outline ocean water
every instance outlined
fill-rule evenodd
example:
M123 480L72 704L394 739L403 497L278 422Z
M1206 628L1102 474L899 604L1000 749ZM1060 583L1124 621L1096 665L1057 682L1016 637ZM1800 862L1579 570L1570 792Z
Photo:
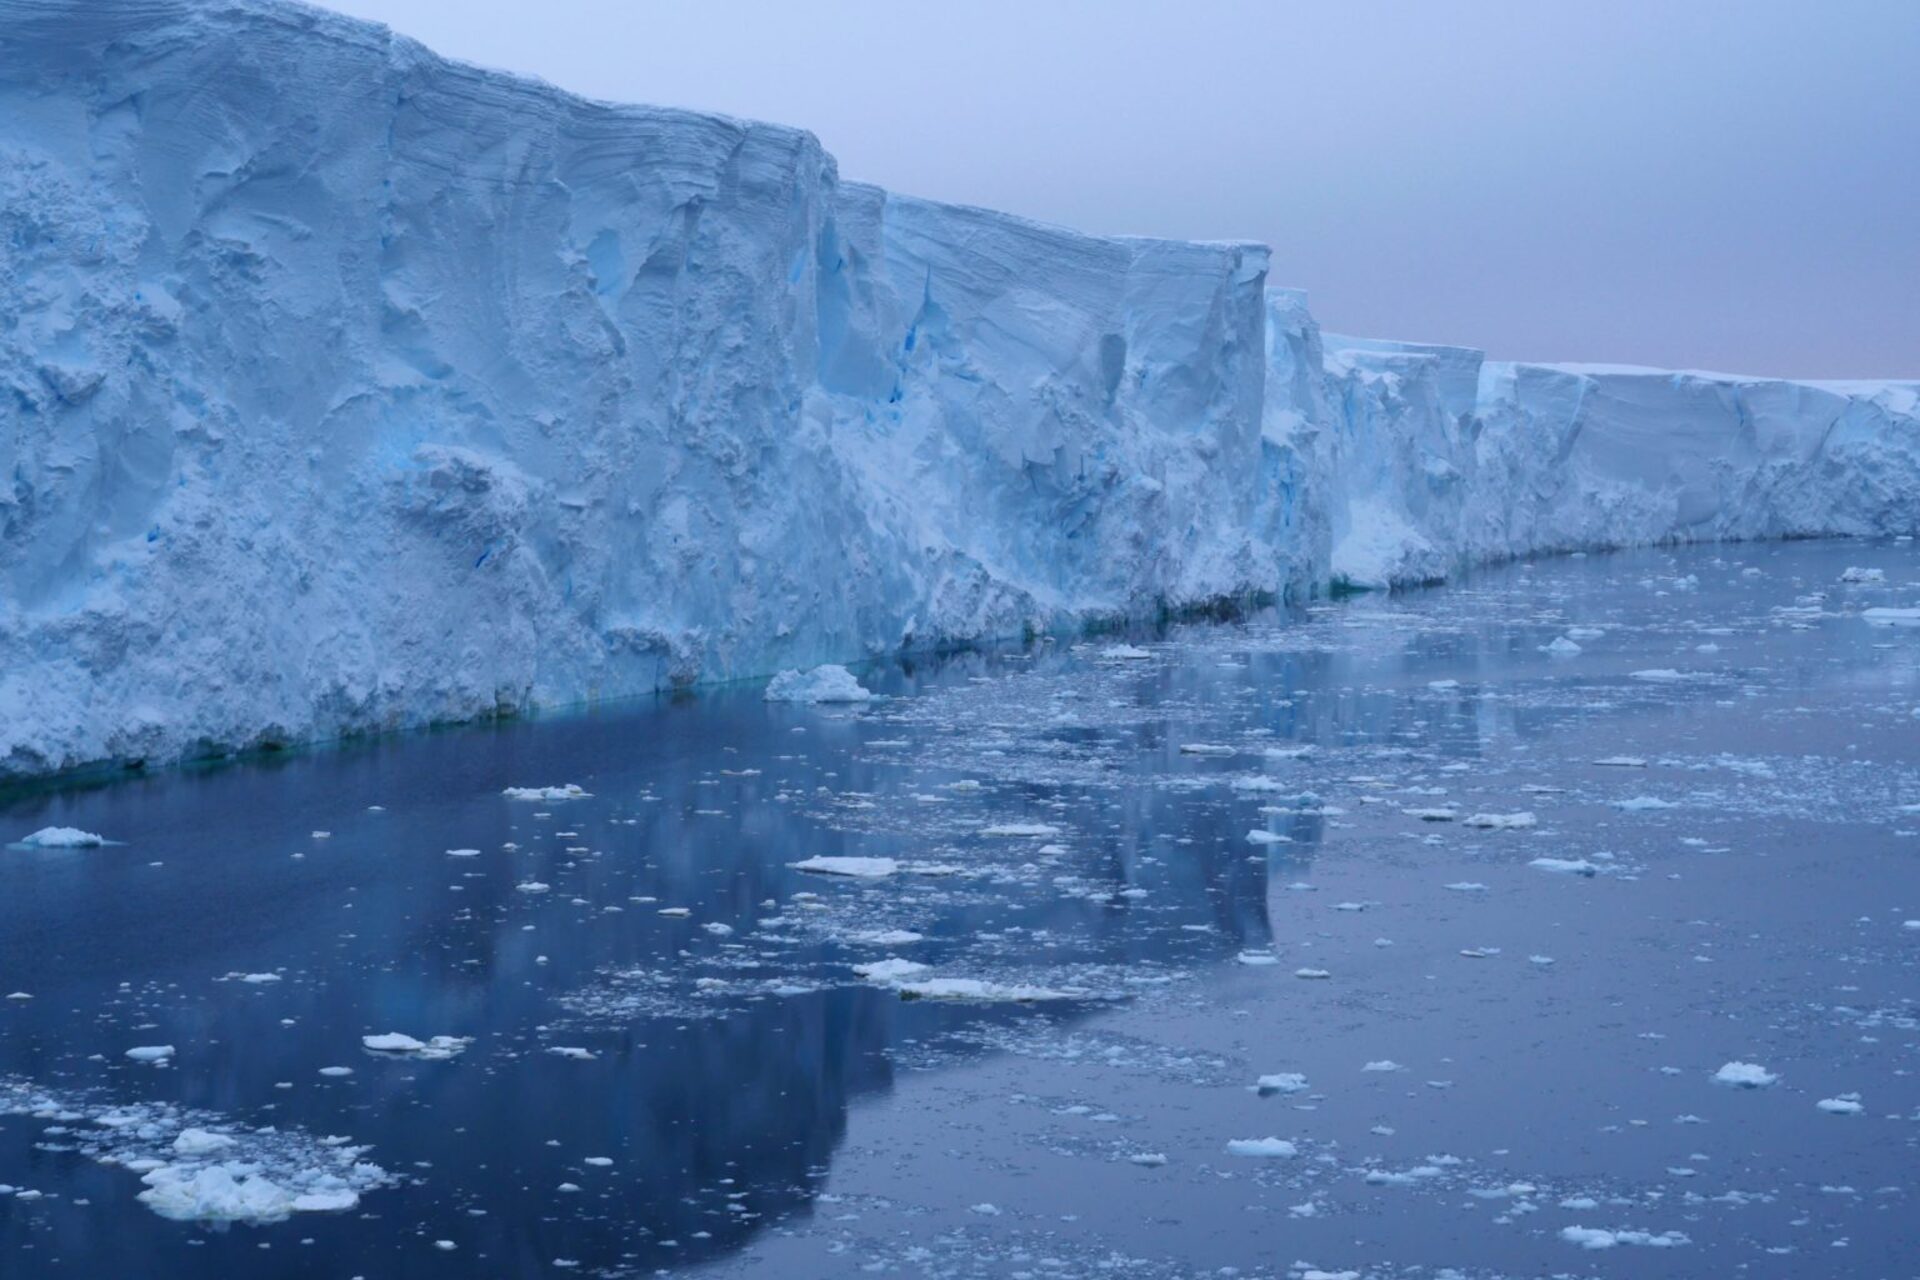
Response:
M754 688L372 742L0 799L0 844L52 825L99 833L100 848L0 849L0 1276L156 1277L621 1275L906 1276L1914 1276L1920 1256L1920 627L1877 624L1869 608L1920 606L1920 555L1911 544L1813 542L1619 553L1514 564L1420 592L860 672L881 699L853 707L766 704ZM364 1036L456 1037L438 1052L374 1052ZM861 859L865 877L797 869L813 858ZM572 784L576 798L514 799L504 789ZM289 1213L294 1190L343 1206Z

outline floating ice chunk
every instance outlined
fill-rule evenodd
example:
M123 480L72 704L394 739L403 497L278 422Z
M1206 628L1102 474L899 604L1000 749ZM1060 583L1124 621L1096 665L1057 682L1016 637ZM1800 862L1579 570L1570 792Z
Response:
M1487 887L1484 883L1463 881L1446 884L1444 888L1450 891L1467 893L1487 892Z
M1862 616L1870 625L1897 627L1920 627L1920 608L1907 608L1877 607L1864 610Z
M1106 660L1136 661L1151 659L1151 651L1123 643L1104 647L1099 653L1099 657Z
M294 1197L291 1207L294 1212L338 1212L355 1208L359 1202L359 1194L355 1191L346 1187L328 1190L303 1193Z
M1397 1072L1404 1069L1401 1065L1391 1060L1377 1060L1368 1062L1362 1068L1363 1072Z
M318 1074L324 1077L337 1078L353 1075L353 1069L345 1066L329 1066L318 1069Z
M1473 814L1462 820L1465 826L1494 830L1514 830L1531 828L1537 826L1537 816L1531 812L1524 811L1507 814L1483 813Z
M1237 754L1237 749L1231 746L1202 743L1185 743L1178 748L1181 754L1210 757L1230 757Z
M1234 777L1229 784L1232 788L1239 791L1265 793L1276 793L1293 789L1280 781L1262 774L1248 774Z
M1650 811L1673 809L1680 807L1677 803L1652 796L1640 795L1613 802L1613 807L1629 812Z
M851 935L850 940L864 945L885 946L896 946L916 943L924 940L924 935L910 930L894 929L863 932Z
M1426 822L1447 822L1456 820L1459 816L1457 809L1444 808L1410 808L1402 810L1405 815Z
M732 926L719 922L707 922L701 926L703 930L714 936L721 937L731 936L735 932Z
M1298 1147L1292 1142L1274 1137L1229 1140L1225 1149L1232 1155L1253 1158L1292 1158L1298 1154Z
M874 695L860 684L854 675L843 666L828 663L804 673L791 669L780 672L769 682L764 695L765 701L812 704L835 703L864 703L872 700Z
M1712 1078L1715 1083L1736 1088L1755 1089L1773 1085L1779 1077L1757 1064L1730 1061L1719 1068Z
M1263 754L1267 759L1280 760L1295 760L1305 758L1314 754L1316 749L1311 743L1285 747L1270 747L1265 749Z
M481 850L470 848L446 849L446 856L460 858L471 858L480 856Z
M575 1060L588 1061L595 1060L598 1056L584 1047L576 1046L550 1046L547 1051L553 1055Z
M517 891L529 894L540 894L548 892L551 888L547 883L536 881L519 882L515 887Z
M891 984L915 977L930 970L928 965L900 958L890 958L880 961L850 966L854 973L863 979L884 984Z
M1543 647L1545 652L1558 657L1570 657L1583 652L1582 647L1569 637L1562 635Z
M187 1165L163 1165L148 1172L141 1180L149 1187L136 1197L165 1218L184 1221L276 1221L293 1213L295 1196L259 1172L257 1167L243 1162L199 1166Z
M1458 954L1467 958L1493 958L1502 953L1500 948L1475 947L1461 949Z
M1592 760L1595 766L1630 768L1647 768L1648 761L1642 757L1626 755L1618 755Z
M456 1056L471 1043L471 1038L437 1035L424 1042L403 1033L390 1032L362 1037L363 1046L370 1051L388 1054L412 1056L429 1060L440 1060Z
M6 995L5 999L13 1001L22 1001L34 999L32 994L24 991L15 991ZM1912 922L1918 927L1920 927L1920 922Z
M1298 968L1295 974L1296 978L1312 980L1323 980L1332 978L1331 972L1327 970L1314 968Z
M410 1053L424 1050L427 1046L425 1042L402 1033L391 1032L382 1034L368 1035L362 1037L363 1046L368 1050L391 1053Z
M191 1127L182 1130L173 1140L172 1149L175 1154L184 1157L202 1157L235 1145L235 1139L227 1135Z
M1530 866L1546 872L1592 877L1597 875L1598 867L1593 863L1584 859L1567 859L1548 857L1542 857L1531 860Z
M1643 669L1631 673L1632 678L1648 682L1665 683L1686 681L1691 678L1690 674L1669 668L1661 669Z
M1161 1167L1167 1163L1167 1156L1162 1153L1151 1153L1143 1152L1130 1155L1127 1157L1130 1163L1145 1167Z
M1270 951L1256 950L1242 950L1236 957L1239 964L1258 967L1277 965L1279 961L1277 956Z
M502 794L508 799L528 801L560 801L589 798L590 794L576 784L565 784L558 786L536 787L506 787Z
M1059 827L1041 823L1008 823L991 825L980 828L978 835L989 837L1020 838L1039 838L1059 835Z
M1249 831L1246 837L1248 842L1258 845L1272 845L1286 843L1292 843L1291 837L1260 829L1254 829Z
M70 827L45 827L19 840L19 845L40 848L70 848L99 847L108 843L101 835Z
M817 874L866 879L877 879L889 877L899 872L899 864L895 859L880 857L853 857L817 856L789 864L794 869Z
M1886 581L1884 571L1878 568L1848 567L1840 576L1840 582L1850 584L1880 584Z
M1815 1106L1822 1112L1839 1115L1857 1115L1862 1113L1864 1109L1858 1093L1848 1093L1818 1101Z
M1255 1088L1261 1095L1282 1094L1290 1094L1305 1091L1309 1086L1306 1076L1301 1073L1277 1073L1259 1076Z
M1450 691L1460 687L1460 682L1455 679L1438 679L1427 682L1427 686L1430 690L1439 691Z
M140 1046L127 1050L125 1056L129 1059L140 1062L156 1063L166 1061L174 1055L175 1049L173 1045Z
M895 988L903 998L976 1002L1000 1002L1023 1003L1055 1001L1074 998L1073 993L1037 986L1002 984L973 979L951 978L936 978L923 981L898 984Z
M1567 636L1577 641L1592 640L1603 638L1607 632L1602 628L1587 626L1569 627L1566 632Z
M1690 1238L1676 1230L1657 1234L1632 1229L1608 1230L1570 1226L1562 1229L1560 1236L1563 1240L1590 1250L1605 1250L1621 1245L1664 1248L1690 1244Z

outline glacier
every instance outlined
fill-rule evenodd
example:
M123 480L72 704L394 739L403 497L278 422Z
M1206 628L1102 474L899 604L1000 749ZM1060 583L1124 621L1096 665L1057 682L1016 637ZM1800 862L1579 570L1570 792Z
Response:
M1498 363L1465 349L1322 333L1300 292L1269 287L1266 246L1097 237L849 182L810 133L691 112L585 101L539 82L449 61L382 27L282 0L0 0L0 777L169 760L561 706L1180 610L1436 580L1474 563L1539 552L1671 541L1920 532L1920 382L1816 382L1596 366Z

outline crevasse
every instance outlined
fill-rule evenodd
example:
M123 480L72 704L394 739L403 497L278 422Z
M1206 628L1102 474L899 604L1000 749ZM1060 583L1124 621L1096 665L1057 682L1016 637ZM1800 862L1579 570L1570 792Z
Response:
M1298 292L1267 289L1264 246L1098 238L846 182L809 133L684 112L586 102L538 83L443 60L383 28L277 0L0 0L0 776L217 751L574 703L1244 597L1435 579L1471 562L1535 551L1683 539L1914 532L1920 524L1920 384L1801 382L1616 368L1488 363L1478 351L1322 335Z

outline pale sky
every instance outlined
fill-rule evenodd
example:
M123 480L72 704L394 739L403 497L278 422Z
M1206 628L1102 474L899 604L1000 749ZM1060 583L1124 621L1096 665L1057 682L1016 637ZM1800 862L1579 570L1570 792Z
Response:
M1603 0L1373 0L976 0L946 3L864 0L331 0L330 8L380 20L450 56L531 74L592 97L702 108L809 128L838 159L842 175L917 195L993 207L1094 232L1265 241L1274 247L1271 282L1308 288L1322 325L1337 332L1477 345L1499 358L1620 362L1800 376L1920 376L1920 0Z

